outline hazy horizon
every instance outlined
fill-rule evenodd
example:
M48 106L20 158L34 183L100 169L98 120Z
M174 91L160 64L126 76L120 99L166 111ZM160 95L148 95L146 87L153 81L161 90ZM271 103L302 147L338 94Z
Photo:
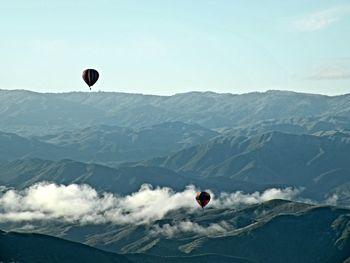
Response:
M211 91L221 93L243 94L255 91L262 92L268 90L289 90L306 93L333 95L348 93L350 85L350 38L347 32L350 25L350 4L346 1L319 1L315 2L293 1L269 1L263 6L259 2L229 1L185 1L167 2L156 0L144 2L138 1L59 1L27 1L5 2L2 6L3 14L0 18L2 35L7 37L1 43L0 55L3 62L0 67L0 89L23 89L41 92L89 91L80 76L84 68L96 68L100 73L100 78L92 90L167 95L192 91Z
M42 94L54 94L77 93L115 93L124 94L137 95L150 96L169 97L182 94L195 93L212 93L222 95L237 95L237 96L250 94L255 93L259 93L259 94L271 92L277 92L294 93L310 95L317 95L331 97L335 97L339 96L350 95L350 92L330 95L326 94L306 92L290 90L283 90L273 89L262 91L250 91L242 93L220 92L208 90L191 90L170 94L159 94L143 93L119 91L107 90L106 91L102 90L96 90L86 91L82 90L60 91L38 91L26 89L8 89L0 88L0 91L24 91Z

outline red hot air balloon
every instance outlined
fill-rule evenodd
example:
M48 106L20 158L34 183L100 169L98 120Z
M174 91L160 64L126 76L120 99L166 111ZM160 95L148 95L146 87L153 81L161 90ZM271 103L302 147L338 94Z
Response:
M196 200L199 205L203 208L209 203L210 199L211 198L209 193L205 192L198 192L196 195Z
M90 88L91 91L91 86L93 86L97 81L99 77L99 73L94 69L87 69L83 71L82 77L83 79Z

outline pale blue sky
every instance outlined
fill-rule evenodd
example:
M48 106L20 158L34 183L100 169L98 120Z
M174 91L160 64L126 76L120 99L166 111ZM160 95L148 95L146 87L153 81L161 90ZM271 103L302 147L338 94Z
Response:
M100 73L100 79L92 89L96 90L166 95L194 90L237 93L275 89L327 94L332 95L350 93L350 1L312 0L255 0L111 0L85 1L62 0L58 1L42 0L1 1L0 12L0 89L27 89L44 92L89 91L80 76L84 68L96 68Z

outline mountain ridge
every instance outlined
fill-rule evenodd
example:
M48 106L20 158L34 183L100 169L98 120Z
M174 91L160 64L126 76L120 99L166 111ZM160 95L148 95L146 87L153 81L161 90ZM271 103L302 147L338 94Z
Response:
M36 94L59 94L80 93L84 94L95 93L100 93L123 94L127 94L147 96L162 97L169 97L177 95L190 94L211 94L228 95L232 95L236 96L252 94L276 93L293 94L309 95L311 96L315 95L329 97L338 97L350 95L350 93L347 93L335 95L330 95L318 93L303 92L299 92L290 90L285 90L271 89L264 91L256 91L241 93L222 92L206 91L193 91L181 92L168 95L147 94L143 93L131 93L127 92L109 91L100 91L102 90L96 91L76 91L54 92L43 92L24 89L0 89L0 92L26 92Z
M271 91L263 93L251 93L239 95L198 92L186 93L169 96L157 96L122 93L105 93L101 92L89 93L32 93L25 91L2 91L0 93L0 123L5 131L36 135L62 131L62 127L68 130L95 125L106 124L135 128L170 121L179 121L187 123L195 123L210 129L228 127L251 124L257 121L272 119L282 119L294 117L327 116L347 116L350 112L350 94L335 96L315 95L289 92L285 91Z
M50 223L35 226L31 229L26 231L36 231L48 234L56 228L60 229L64 228L64 238L92 245L97 248L112 252L124 253L126 257L132 260L134 256L129 257L128 255L142 252L159 258L161 263L162 257L169 256L176 257L178 261L184 256L199 256L205 254L220 255L224 257L240 258L246 262L277 262L327 262L332 263L345 261L350 255L350 241L349 237L350 223L349 209L322 205L314 205L283 200L276 199L236 209L226 209L210 208L205 210L187 214L182 211L172 211L164 218L155 222L156 228L151 225L139 226L128 226L108 225L95 227L86 225L82 226L56 226ZM189 222L200 225L204 230L212 224L231 225L226 231L212 232L201 234L196 232L196 228L181 230L178 225L181 222ZM173 228L175 232L170 236L166 232Z

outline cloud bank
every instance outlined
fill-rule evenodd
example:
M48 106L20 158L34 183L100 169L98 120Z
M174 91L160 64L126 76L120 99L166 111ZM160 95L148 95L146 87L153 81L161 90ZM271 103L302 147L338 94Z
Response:
M158 187L154 188L150 185L145 184L136 192L130 195L124 196L118 196L107 192L99 193L90 186L74 184L66 185L58 185L53 183L41 182L23 190L5 189L0 194L0 222L17 222L41 220L57 220L69 223L92 224L112 223L121 225L126 224L147 224L161 219L165 217L167 213L175 210L182 209L191 213L200 209L194 199L195 194L198 190L192 185L187 187L181 192L175 192L171 188L163 187ZM301 191L300 189L288 188L282 189L272 188L261 193L257 192L251 194L247 194L239 191L231 193L222 193L216 196L212 193L213 199L207 207L224 208L233 208L245 205L255 204L273 199L297 200ZM170 236L180 229L184 230L188 229L188 223L184 222L177 229L167 230ZM222 225L218 226L214 225L208 229L227 229ZM200 226L193 227L199 233L202 231Z

